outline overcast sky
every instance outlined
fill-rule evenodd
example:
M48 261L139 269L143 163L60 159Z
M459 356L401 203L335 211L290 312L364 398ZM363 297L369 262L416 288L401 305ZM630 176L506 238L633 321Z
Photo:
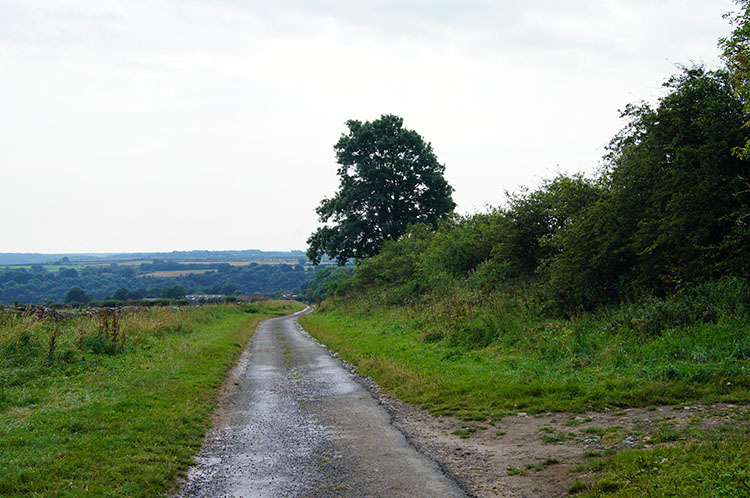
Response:
M657 99L662 82L682 64L699 62L718 67L717 38L731 32L722 14L735 8L731 0L437 0L359 1L329 0L0 0L0 252L108 252L207 249L305 250L307 237L318 226L314 209L322 198L334 194L338 183L333 145L345 130L347 119L372 120L387 112L403 116L406 125L431 142L451 184L460 213L471 213L504 202L504 192L535 185L559 172L595 172L608 141L624 125L617 112L630 102Z

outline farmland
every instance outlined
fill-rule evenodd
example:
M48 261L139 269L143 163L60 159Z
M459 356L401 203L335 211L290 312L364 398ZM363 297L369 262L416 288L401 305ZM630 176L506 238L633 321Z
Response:
M284 253L267 253L249 251L229 254L222 252L199 251L175 255L172 259L152 257L148 258L142 255L94 258L90 256L80 259L64 256L48 264L32 263L0 266L0 304L27 303L64 303L114 300L133 301L166 297L177 298L184 294L242 295L292 292L309 280L315 271L298 252ZM75 287L84 292L74 302L67 293ZM18 256L12 258L0 256L0 261L17 260ZM165 293L165 287L172 290Z

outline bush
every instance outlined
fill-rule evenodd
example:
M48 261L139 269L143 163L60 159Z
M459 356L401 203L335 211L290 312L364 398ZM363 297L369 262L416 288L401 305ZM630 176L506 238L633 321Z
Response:
M651 336L660 335L664 330L696 324L747 318L750 307L750 284L747 279L735 277L725 277L720 280L690 287L682 290L677 294L661 299L649 296L632 303L624 304L611 311L609 317L609 329L614 332L630 332Z

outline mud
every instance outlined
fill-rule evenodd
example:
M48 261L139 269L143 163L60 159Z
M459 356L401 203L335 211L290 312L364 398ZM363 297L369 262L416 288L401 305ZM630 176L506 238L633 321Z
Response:
M587 461L587 454L602 454L607 451L649 447L655 440L659 431L667 427L678 432L688 426L700 429L716 428L729 423L738 412L747 412L747 407L728 404L670 406L578 413L552 413L530 414L522 412L507 416L495 423L462 421L454 417L434 417L427 412L383 393L376 384L368 386L392 416L392 424L404 433L419 451L439 463L445 472L460 481L469 496L480 497L570 497L568 490L576 479L591 481L593 477L575 468Z

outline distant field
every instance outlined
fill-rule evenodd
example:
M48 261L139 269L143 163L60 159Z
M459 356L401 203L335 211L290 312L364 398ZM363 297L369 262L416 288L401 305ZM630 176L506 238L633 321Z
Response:
M98 260L94 261L84 261L72 262L68 265L75 266L109 266L112 264L116 264L119 266L135 266L139 265L143 263L148 263L153 260L148 259L143 260L129 260L117 261L119 260L101 261Z
M115 264L119 266L139 266L144 263L151 264L153 259L144 259L142 260L114 261L80 261L72 262L60 265L55 264L43 265L44 269L50 272L57 272L63 269L71 268L78 269L85 267L103 267ZM281 258L267 259L256 259L240 261L195 261L169 260L184 265L195 265L228 264L232 266L247 266L253 264L267 265L290 264L298 264L297 259L285 259ZM178 273L171 271L164 271L149 273L150 276L159 276L164 277L181 275L191 273L200 273L213 270L176 270ZM20 265L0 265L0 270L21 269L31 270L32 264L22 264Z
M56 272L62 269L71 268L76 264L71 263L63 265L42 265L47 271ZM29 270L33 267L30 264L28 265L4 265L0 266L0 270L24 269Z
M297 264L297 259L289 258L291 259L275 258L271 259L260 258L240 261L206 261L184 260L167 260L170 262L186 265L199 265L222 264L228 264L232 266L246 266L252 264ZM106 262L98 261L70 263L68 266L108 266L113 263L115 263L120 266L137 266L144 263L150 264L154 261L151 259L142 259L144 260L121 261L110 261Z
M170 270L160 271L137 275L137 278L150 277L174 277L191 274L201 274L210 272L214 272L217 270L207 269L196 269L194 270Z
M239 261L219 261L211 262L189 261L180 261L181 264L190 265L217 264L226 263L232 266L247 266L254 263L257 264L296 264L298 263L296 259L253 259L255 260Z

